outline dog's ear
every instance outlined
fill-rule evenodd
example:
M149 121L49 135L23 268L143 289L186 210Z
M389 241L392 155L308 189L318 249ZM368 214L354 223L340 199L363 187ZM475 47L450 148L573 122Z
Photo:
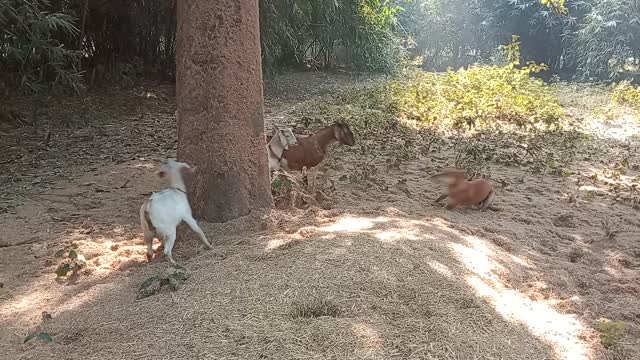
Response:
M450 185L456 182L456 176L452 174L447 171L443 171L430 177L431 180L442 184Z

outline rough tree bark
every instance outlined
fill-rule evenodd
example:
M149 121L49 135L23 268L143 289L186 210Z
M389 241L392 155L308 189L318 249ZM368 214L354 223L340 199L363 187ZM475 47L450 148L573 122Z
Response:
M176 70L177 74L177 87L178 159L197 167L196 175L186 179L189 197L195 216L209 222L224 222L248 214L252 211L268 208L272 205L263 119L263 103L258 0L179 0L178 7Z

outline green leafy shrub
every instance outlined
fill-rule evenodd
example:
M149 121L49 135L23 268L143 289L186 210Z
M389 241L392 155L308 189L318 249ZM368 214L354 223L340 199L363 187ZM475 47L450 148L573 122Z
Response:
M503 47L509 63L503 66L475 66L457 71L449 71L445 74L414 72L404 78L392 80L376 87L353 91L345 94L341 100L343 104L361 104L363 108L373 109L392 116L413 120L433 125L442 125L457 128L514 125L518 127L529 127L541 125L550 126L557 125L563 114L561 105L550 89L542 80L530 76L547 68L543 65L528 63L520 68L520 56L518 38L514 36L514 42Z
M615 86L613 90L612 96L612 100L620 105L624 105L629 106L634 109L640 111L640 87L633 86L630 82L624 81Z

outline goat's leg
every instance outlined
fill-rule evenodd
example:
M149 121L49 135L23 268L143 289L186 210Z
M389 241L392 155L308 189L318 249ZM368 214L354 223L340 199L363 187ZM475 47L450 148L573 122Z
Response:
M153 251L152 247L154 236L155 236L154 231L151 230L153 227L149 218L149 215L147 211L147 208L150 200L142 205L140 209L140 217L141 225L143 232L144 243L147 245L147 253L146 257L149 262L152 260L153 255Z
M164 255L166 256L170 263L175 264L177 264L176 263L172 256L172 250L175 243L176 237L176 231L174 230L170 233L165 235L163 240L164 246Z
M184 222L198 235L200 239L207 249L212 249L212 247L208 241L204 233L197 223L196 220L192 217L188 217L184 219Z
M150 232L146 231L143 234L145 245L146 243L147 248L147 252L146 257L149 262L151 262L153 255L153 247L152 249L153 244L154 234Z

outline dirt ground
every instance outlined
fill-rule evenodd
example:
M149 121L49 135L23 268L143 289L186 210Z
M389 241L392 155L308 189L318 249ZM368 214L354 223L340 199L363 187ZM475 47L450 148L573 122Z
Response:
M281 210L223 224L201 224L216 245L213 251L204 251L194 234L182 228L173 256L189 270L191 276L182 289L136 301L137 290L144 280L169 266L161 260L146 264L138 216L139 205L163 184L153 175L158 160L175 155L175 104L171 87L150 85L133 90L101 91L85 99L48 99L35 118L27 111L33 104L10 103L24 118L0 125L0 354L2 359L330 359L640 359L640 220L637 204L621 202L606 175L617 159L577 162L572 176L535 175L521 168L490 165L498 190L497 204L503 211L447 210L432 204L443 188L428 179L435 169L452 163L446 153L425 156L377 174L389 187L339 180L357 170L358 148L332 148L326 176L336 184L321 207ZM566 87L557 88L569 115L582 121L594 134L593 150L616 147L628 150L630 161L638 165L638 122L631 114L599 117L595 109L606 103L604 90ZM266 125L300 125L287 112L294 105L364 81L337 74L285 74L266 84ZM62 250L72 249L87 262L83 270L68 280L55 280ZM602 321L621 321L627 326L609 349L601 346ZM54 341L23 340L34 331L45 331ZM638 170L630 170L615 181L633 183Z

